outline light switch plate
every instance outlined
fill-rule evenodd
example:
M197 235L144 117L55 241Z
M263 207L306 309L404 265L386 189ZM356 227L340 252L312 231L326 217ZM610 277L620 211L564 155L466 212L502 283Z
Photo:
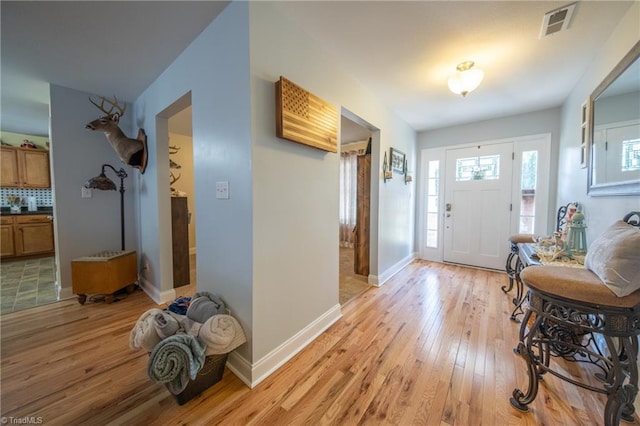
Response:
M81 198L91 198L92 196L92 192L91 188L85 188L83 185L81 188Z
M229 199L229 182L227 181L220 181L216 182L216 199Z

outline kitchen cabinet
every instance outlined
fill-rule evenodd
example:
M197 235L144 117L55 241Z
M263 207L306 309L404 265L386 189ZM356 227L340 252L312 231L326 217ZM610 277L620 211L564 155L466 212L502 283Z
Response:
M8 257L15 256L14 233L14 222L12 217L0 217L0 257Z
M36 255L53 254L55 250L53 228L52 215L44 215L6 216L1 217L0 229L2 240L1 257L15 257Z
M51 188L50 173L49 150L2 146L1 151L1 160L0 187L29 188Z

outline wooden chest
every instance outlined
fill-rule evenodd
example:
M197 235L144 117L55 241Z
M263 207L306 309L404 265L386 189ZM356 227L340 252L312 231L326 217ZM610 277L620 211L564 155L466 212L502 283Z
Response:
M94 255L78 258L71 261L72 277L72 289L74 294L78 295L79 303L84 304L87 294L98 294L105 295L107 303L111 303L115 292L135 283L138 279L137 270L137 257L135 251L106 251Z

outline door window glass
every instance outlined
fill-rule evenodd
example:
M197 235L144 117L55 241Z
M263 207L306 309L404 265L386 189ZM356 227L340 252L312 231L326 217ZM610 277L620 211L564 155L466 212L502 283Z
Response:
M432 248L438 248L438 233L439 199L440 160L428 161L428 166L427 203L426 246Z
M522 162L520 192L520 202L519 233L534 234L535 210L535 202L537 181L538 159L538 150L532 151L524 151L522 154Z
M491 155L489 156L482 156L456 159L456 181L483 180L490 180L499 179L500 159L500 155Z
M623 141L622 146L622 170L623 172L636 170L640 170L640 139L636 139L634 140L627 140Z

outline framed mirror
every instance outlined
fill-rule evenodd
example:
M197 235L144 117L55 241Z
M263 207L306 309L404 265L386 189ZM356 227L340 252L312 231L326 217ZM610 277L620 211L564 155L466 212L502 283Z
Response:
M589 148L588 179L587 192L589 196L634 195L640 195L640 42L638 42L595 90L587 101L589 118L588 133Z

